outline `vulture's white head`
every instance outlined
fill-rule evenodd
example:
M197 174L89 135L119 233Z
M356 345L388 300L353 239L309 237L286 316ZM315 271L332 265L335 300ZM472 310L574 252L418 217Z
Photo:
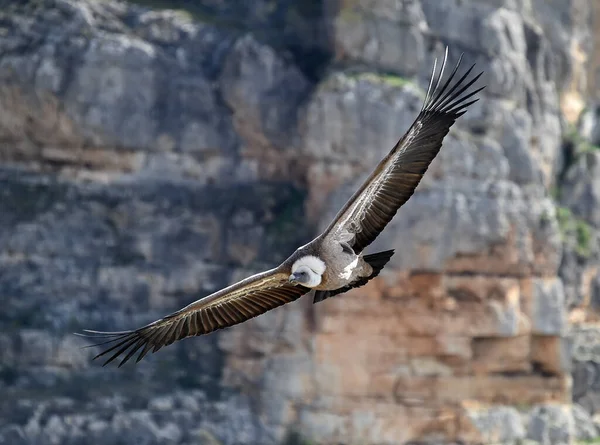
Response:
M294 262L291 269L292 273L289 277L289 281L293 284L299 284L311 288L318 286L322 280L322 276L326 268L325 263L316 256L308 255L300 258Z

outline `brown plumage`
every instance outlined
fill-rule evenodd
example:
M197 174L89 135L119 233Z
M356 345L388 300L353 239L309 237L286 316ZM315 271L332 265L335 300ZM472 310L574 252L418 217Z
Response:
M139 351L136 361L140 360L150 351L154 352L183 338L205 334L243 322L284 304L294 301L313 289L315 303L363 285L378 275L393 255L393 249L362 256L362 252L379 234L413 193L431 162L440 150L444 138L457 118L464 114L468 106L477 101L472 97L484 88L468 91L481 75L468 80L473 66L455 82L462 55L448 79L442 84L442 78L447 59L447 49L441 69L436 81L436 64L422 108L414 123L341 210L323 233L306 245L299 248L278 267L252 276L196 301L176 312L136 330L117 332L86 331L88 335L105 341L91 346L107 345L106 349L94 358L107 356L104 366L122 355L120 367Z
M452 73L440 88L441 81L447 58L447 51L436 83L433 89L436 66L435 62L427 94L419 114L413 124L339 212L324 232L323 236L333 235L340 237L346 236L350 238L349 244L357 255L374 240L395 215L397 211L411 196L431 163L441 148L443 139L448 133L455 120L466 112L466 108L479 99L468 100L485 87L464 94L480 77L482 72L467 82L466 81L475 64L452 85L462 59L462 54Z
M277 307L295 300L311 289L301 286L288 283L289 274L277 269L254 275L195 302L174 313L134 331L105 332L85 330L97 338L106 338L104 342L93 345L97 346L113 343L110 347L95 357L101 357L111 353L104 364L108 364L122 354L128 351L121 361L119 367L129 360L138 350L140 352L135 362L139 362L149 351L156 352L163 347L183 338L205 334L246 321Z

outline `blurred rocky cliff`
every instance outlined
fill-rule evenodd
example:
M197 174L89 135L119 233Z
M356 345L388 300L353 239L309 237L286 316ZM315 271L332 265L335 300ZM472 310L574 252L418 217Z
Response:
M600 6L586 0L282 0L226 1L0 0L0 444L258 444L526 443L554 444L593 440L600 435L600 335L600 279L598 238L600 223L600 30ZM276 264L320 230L412 122L419 109L434 60L448 44L451 66L464 51L464 67L476 62L488 86L479 102L456 124L417 192L371 249L393 246L397 252L385 273L370 285L313 307L304 299L231 329L174 344L134 366L101 368L83 340L71 334L82 329L120 330L133 328L162 316L233 281Z

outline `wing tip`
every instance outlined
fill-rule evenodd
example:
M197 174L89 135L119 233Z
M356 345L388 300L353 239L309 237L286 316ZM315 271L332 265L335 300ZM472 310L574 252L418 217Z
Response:
M480 79L484 72L483 70L473 77L469 78L470 74L476 66L474 62L469 68L456 82L452 82L456 75L462 63L465 53L461 51L458 60L451 73L440 88L442 81L449 52L449 46L445 45L444 60L440 71L436 74L437 57L434 60L434 67L422 109L422 112L433 112L449 114L456 118L463 114L468 106L473 104L477 100L466 103L466 101L478 93L485 89L487 85L483 85L474 91L466 91L471 87ZM430 89L435 81L435 88Z
M126 331L100 331L85 329L80 332L73 332L74 335L85 338L100 340L98 343L94 343L80 347L86 349L107 345L107 347L93 357L92 362L115 350L118 350L106 360L101 366L104 367L111 363L118 357L129 349L132 348L121 361L118 367L122 366L131 358L130 353L136 351L144 344L143 339L139 336L139 332L134 330Z

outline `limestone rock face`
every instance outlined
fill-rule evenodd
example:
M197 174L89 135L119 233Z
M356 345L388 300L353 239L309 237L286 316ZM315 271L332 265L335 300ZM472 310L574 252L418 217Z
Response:
M0 423L0 444L155 444L279 444L305 437L318 443L554 443L593 439L597 431L592 415L598 410L595 343L600 284L598 276L596 154L581 137L562 143L587 101L589 68L598 61L589 45L596 7L580 0L451 0L304 2L256 0L254 9L239 1L172 2L192 12L152 9L142 1L51 0L14 2L0 0L0 393ZM369 250L395 248L397 252L379 278L365 286L314 306L308 297L231 329L169 346L136 365L114 370L90 361L99 349L81 349L87 343L71 333L82 329L119 330L134 328L163 316L223 286L278 263L322 229L411 124L421 106L434 58L442 56L445 45L450 45L449 66L464 52L463 67L476 63L488 88L454 127L415 193Z

